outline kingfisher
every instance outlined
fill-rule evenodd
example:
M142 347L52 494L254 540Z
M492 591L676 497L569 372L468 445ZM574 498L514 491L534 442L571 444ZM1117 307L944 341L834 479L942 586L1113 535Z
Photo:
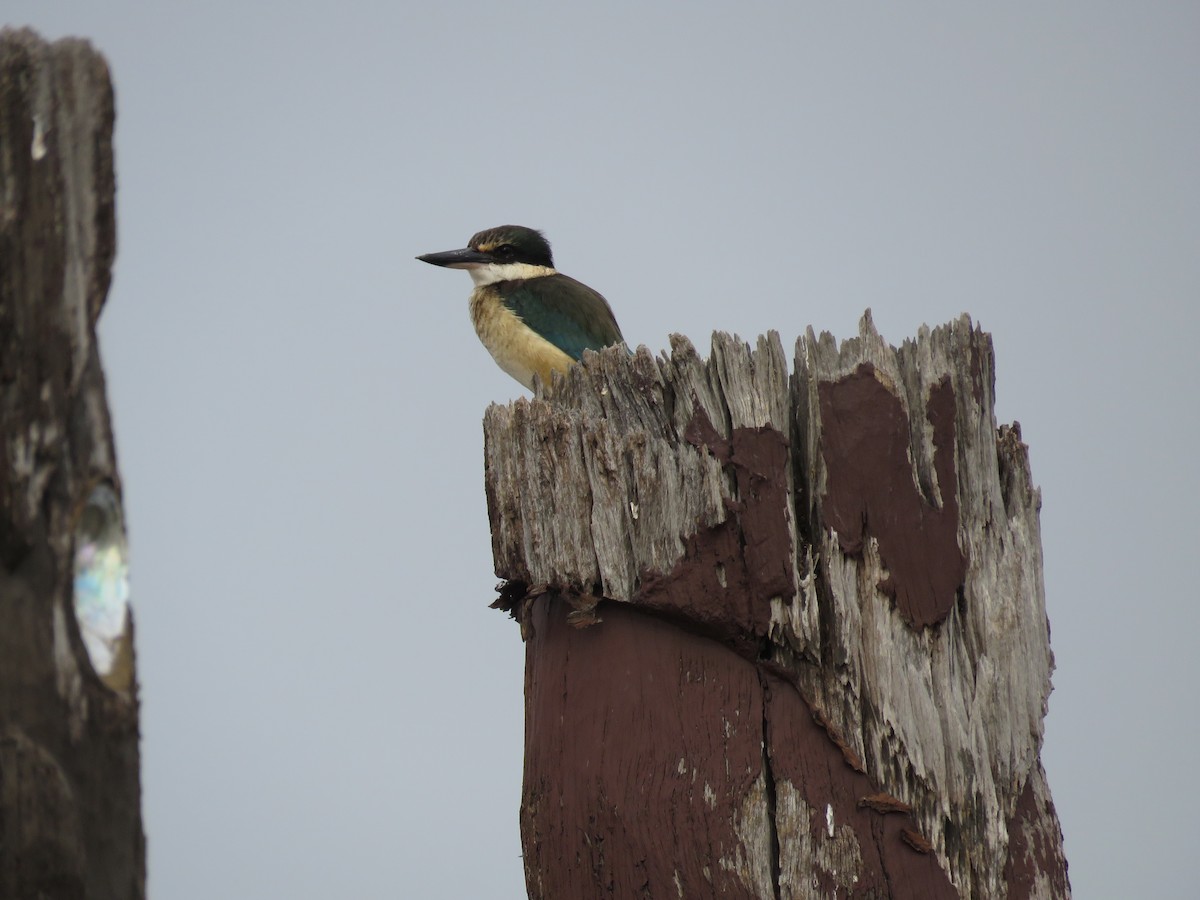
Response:
M434 265L467 270L475 284L469 302L471 320L482 342L502 369L531 391L535 373L548 388L553 371L564 373L588 351L622 343L624 339L609 304L599 292L555 270L549 243L541 232L524 226L504 225L477 232L463 249L425 254L415 258Z

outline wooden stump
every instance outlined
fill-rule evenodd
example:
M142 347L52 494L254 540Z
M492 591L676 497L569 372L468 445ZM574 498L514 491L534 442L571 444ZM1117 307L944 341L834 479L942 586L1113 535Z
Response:
M993 413L994 363L991 340L964 317L894 349L879 337L867 312L857 338L838 344L827 334L800 338L790 372L777 334L754 346L717 334L706 362L679 336L664 360L614 349L586 357L547 397L489 408L485 418L486 482L497 574L506 579L498 605L513 611L526 639L526 758L521 824L529 897L955 897L1069 897L1061 834L1039 758L1052 664L1043 592L1037 492L1017 425L997 428Z
M0 898L139 898L144 896L144 841L140 811L138 711L132 652L132 625L124 600L124 538L113 444L95 328L108 289L115 246L115 185L112 154L113 98L106 62L86 42L69 40L48 44L29 31L0 31ZM108 625L88 617L96 612L108 614Z

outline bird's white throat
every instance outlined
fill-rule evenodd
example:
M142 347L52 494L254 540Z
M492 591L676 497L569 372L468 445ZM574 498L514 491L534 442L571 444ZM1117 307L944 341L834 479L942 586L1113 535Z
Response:
M542 277L557 274L557 270L551 267L522 263L484 263L466 267L475 285L479 287L505 281Z

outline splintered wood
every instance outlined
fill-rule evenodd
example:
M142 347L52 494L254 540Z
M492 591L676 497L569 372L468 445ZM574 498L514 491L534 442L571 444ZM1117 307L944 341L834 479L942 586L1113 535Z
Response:
M867 312L857 337L838 344L829 334L800 337L790 368L777 334L753 345L718 333L707 361L681 336L662 359L615 348L591 355L537 398L489 408L485 418L486 485L497 574L506 580L499 603L521 620L526 641L526 758L521 827L530 897L1069 897L1061 833L1039 758L1052 663L1044 601L1037 492L1019 431L995 423L992 341L965 316L894 348L879 336Z

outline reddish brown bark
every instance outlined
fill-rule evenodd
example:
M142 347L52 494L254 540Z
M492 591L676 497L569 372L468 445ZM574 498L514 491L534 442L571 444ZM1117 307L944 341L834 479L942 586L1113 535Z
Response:
M821 449L829 474L823 501L824 523L835 531L845 553L861 554L867 533L878 541L880 558L891 574L879 587L894 599L903 618L918 629L940 623L952 609L966 573L967 563L956 539L959 525L954 454L955 434L955 394L947 378L931 390L925 412L933 428L934 464L942 499L940 506L932 503L927 485L921 493L913 482L908 450L911 440L907 415L898 397L881 384L872 365L864 364L851 376L819 384L822 422Z
M932 854L916 852L901 832L918 824L900 808L880 810L862 801L877 792L867 777L849 763L835 739L818 723L794 684L717 642L622 604L600 603L601 625L579 629L568 624L571 604L543 594L531 609L526 674L526 770L521 820L530 897L764 897L778 881L787 896L794 896L784 873L801 869L800 861L786 858L826 839L829 824L854 830L862 865L853 873L820 867L822 892L842 891L839 896L937 898L958 896ZM784 785L799 792L810 811L804 824L812 841L781 840L771 804ZM755 860L747 849L764 840L775 844L768 857Z
M872 897L1061 897L1069 895L1061 835L1037 759L1051 667L1041 574L1037 491L1015 430L994 423L991 340L964 318L896 349L882 342L867 315L858 338L842 343L810 334L798 342L794 370L788 370L776 338L759 339L756 349L719 335L706 362L681 338L666 360L614 351L586 357L548 397L490 409L485 423L488 502L498 574L508 579L498 604L520 617L527 643L525 784L520 822L530 897Z
M748 793L762 770L762 698L755 667L719 643L689 633L659 619L616 604L601 604L602 624L578 630L565 623L569 605L544 595L534 603L527 654L526 774L522 805L522 834L530 897L650 897L759 896L719 862L735 858L740 842L728 810Z

